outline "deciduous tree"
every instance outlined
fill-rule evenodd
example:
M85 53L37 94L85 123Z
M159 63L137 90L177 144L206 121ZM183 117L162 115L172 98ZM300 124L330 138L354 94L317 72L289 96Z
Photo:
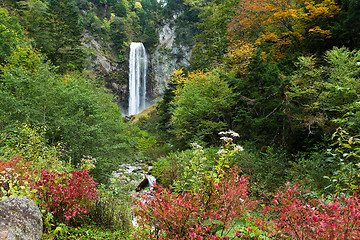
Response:
M226 81L221 76L221 71L217 69L208 73L198 71L190 73L188 77L180 76L177 80L181 82L182 87L178 91L172 103L172 108L173 106L171 121L173 128L173 132L180 143L185 145L195 141L204 141L210 143L215 143L217 133L225 128L230 124L230 119L229 115L232 104L231 98L232 92Z
M235 14L228 26L228 31L232 39L249 39L253 41L258 45L264 46L275 52L277 57L283 57L290 47L305 49L305 43L310 44L304 40L311 38L311 41L327 39L332 36L329 26L329 20L338 13L340 9L336 4L335 0L325 0L321 1L305 0L277 0L273 1L267 0L243 0L237 5Z
M0 8L0 63L1 65L4 61L6 57L7 57L11 54L12 50L13 47L22 42L24 42L24 37L23 30L19 23L17 18L9 15L8 11L6 9Z

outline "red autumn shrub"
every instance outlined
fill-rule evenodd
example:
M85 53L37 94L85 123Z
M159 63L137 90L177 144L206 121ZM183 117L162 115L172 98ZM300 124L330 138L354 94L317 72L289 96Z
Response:
M153 229L150 234L150 239L226 239L226 235L233 228L235 221L244 218L244 213L252 208L254 204L248 197L248 179L239 175L239 170L236 168L232 168L217 185L211 179L207 179L206 189L198 193L189 192L182 194L177 193L158 187L149 194L143 196L135 208L135 213L138 217L140 226L149 226ZM141 236L134 236L139 239Z
M23 157L21 156L14 156L9 160L0 160L0 175L2 180L17 179L23 180L27 178L28 176L28 171L32 162L26 162L28 163L23 162Z
M274 207L264 209L265 214L269 210L276 212L279 215L273 220L276 224L276 231L279 231L293 239L349 239L360 239L360 198L356 195L347 197L343 196L339 197L334 197L330 200L318 199L307 199L302 196L304 192L298 185L291 186L289 184L285 189L281 187L273 201Z
M30 166L33 162L26 162L28 163L23 162L23 157L21 156L14 156L9 160L0 160L0 187L7 191L10 183L13 184L21 185L27 178L28 180L29 173L28 173ZM0 192L0 197L1 195L1 190Z
M34 183L32 187L36 190L36 198L40 200L40 205L44 207L48 211L53 213L57 220L68 220L81 214L87 213L97 195L96 184L91 176L89 176L88 171L78 171L70 173L63 173L49 172L46 170L39 172L35 172L36 175L39 175L40 179Z

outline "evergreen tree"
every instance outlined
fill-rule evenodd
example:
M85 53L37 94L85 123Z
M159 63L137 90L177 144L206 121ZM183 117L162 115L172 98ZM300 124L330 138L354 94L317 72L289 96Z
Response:
M360 47L360 21L359 17L360 13L360 2L357 0L341 0L341 12L338 17L338 20L334 28L334 45L341 47L346 46L352 49Z
M200 15L201 21L198 26L200 33L195 36L196 43L192 57L192 63L195 68L207 68L210 66L214 66L219 65L225 54L229 45L229 41L227 33L227 25L229 21L233 15L233 7L237 0L227 0L222 3L217 1L211 2L204 8L204 12Z
M51 0L48 5L48 8L43 21L41 33L35 36L38 47L46 54L53 64L60 67L60 71L77 69L81 69L84 55L81 45L81 31L78 25L78 20L79 18L78 13L74 9L69 0Z

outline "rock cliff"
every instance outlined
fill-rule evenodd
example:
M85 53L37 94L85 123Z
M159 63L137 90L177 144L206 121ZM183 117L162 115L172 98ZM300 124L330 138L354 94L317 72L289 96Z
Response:
M190 66L191 47L182 44L176 41L176 20L181 13L174 14L172 18L162 20L158 29L159 35L159 43L151 58L151 68L153 73L153 77L154 85L152 89L152 94L155 96L159 96L163 94L164 90L169 79L174 70L178 68L185 68Z

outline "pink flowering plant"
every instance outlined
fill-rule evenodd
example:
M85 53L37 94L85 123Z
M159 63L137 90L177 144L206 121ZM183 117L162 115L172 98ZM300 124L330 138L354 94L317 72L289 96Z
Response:
M243 219L248 211L253 208L256 203L250 200L248 196L248 179L239 175L239 169L235 167L225 173L221 181L217 183L211 179L205 178L204 181L207 181L206 187L203 191L179 193L158 187L150 193L143 196L136 204L135 213L139 219L138 222L141 227L150 229L148 237L152 239L228 239L228 235L233 229L237 220ZM135 239L142 239L145 237L137 233L135 235Z
M262 212L257 201L252 200L249 195L249 179L242 176L239 168L230 166L232 156L243 150L241 146L236 145L232 140L238 135L231 130L219 133L224 144L218 152L211 168L205 166L211 159L206 158L202 147L197 144L193 144L194 155L185 167L181 178L169 189L157 187L149 193L142 196L137 202L134 208L140 227L134 235L136 239L258 239L294 239L299 240L326 239L360 239L360 207L358 177L358 172L353 173L342 169L338 171L338 175L332 178L336 185L334 195L324 198L310 197L310 193L297 184L293 185L289 183L279 189L273 196L273 201L264 203ZM337 149L346 162L356 162L359 156L357 146L360 142L356 137L341 139L345 145ZM340 184L344 188L339 188Z
M265 207L263 214L269 214L271 211L275 213L273 220L275 224L272 228L269 228L270 236L281 238L291 237L291 239L340 239L360 239L360 199L356 193L351 196L346 196L342 195L339 197L334 196L330 199L307 199L306 191L296 184L292 186L288 184L284 187L280 188L273 201L273 205Z
M93 202L97 196L96 184L93 179L89 174L87 170L83 171L77 171L70 173L60 173L44 170L40 172L35 171L35 175L39 176L38 180L33 182L32 187L36 192L35 196L41 206L47 211L52 213L57 221L67 221L80 215L88 212Z

